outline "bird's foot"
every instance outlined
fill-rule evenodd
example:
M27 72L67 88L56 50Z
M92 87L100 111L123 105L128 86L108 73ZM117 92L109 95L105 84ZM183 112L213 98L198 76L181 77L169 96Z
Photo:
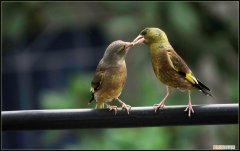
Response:
M110 111L114 110L116 116L117 112L117 106L113 106L109 105L107 106L109 110Z
M118 101L121 105L122 103L122 109L125 109L129 115L129 109L130 111L131 107L130 105L126 105L123 101L118 98L115 99Z
M131 108L131 106L130 105L126 105L124 102L122 105L122 109L125 109L129 115L129 112Z
M193 114L194 112L191 102L189 102L189 103L185 110L183 111L187 111L188 109L188 116L190 117L192 112Z
M153 106L155 110L155 112L159 109L163 109L165 105L164 106L164 101L162 101L158 104L154 104L154 106Z

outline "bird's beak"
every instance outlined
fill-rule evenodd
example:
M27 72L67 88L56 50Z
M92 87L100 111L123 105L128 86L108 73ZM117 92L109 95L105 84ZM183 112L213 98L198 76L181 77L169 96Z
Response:
M134 46L135 45L131 42L130 44L130 42L126 42L125 46L125 50L127 50Z
M133 43L132 41L133 45L140 44L142 44L145 40L143 36L142 35L138 35L133 41Z

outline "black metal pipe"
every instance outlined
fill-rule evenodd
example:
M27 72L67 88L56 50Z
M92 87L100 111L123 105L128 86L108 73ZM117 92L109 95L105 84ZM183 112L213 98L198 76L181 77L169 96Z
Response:
M156 112L154 111L153 107L132 107L129 116L126 111L119 109L116 116L113 111L108 111L108 109L68 109L46 110L33 110L11 111L2 111L2 131L13 130L35 130L58 129L69 129L92 128L117 128L130 127L167 126L190 125L203 125L226 124L238 124L238 112L239 104L212 104L210 105L194 105L193 108L195 112L189 118L187 112L183 112L186 106L165 106L165 108Z

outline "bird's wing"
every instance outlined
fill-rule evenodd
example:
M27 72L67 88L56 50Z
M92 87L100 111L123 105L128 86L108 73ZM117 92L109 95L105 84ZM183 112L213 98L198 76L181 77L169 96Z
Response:
M104 71L106 71L104 69L98 66L96 70L95 74L91 83L91 90L89 90L93 93L100 88L104 75Z
M90 91L92 96L90 100L89 101L89 105L92 101L96 100L95 99L94 95L95 91L99 89L102 83L105 71L105 68L102 67L102 62L100 61L98 65L92 81L91 84L91 86Z
M209 91L211 90L206 86L194 76L189 68L181 57L174 51L169 50L168 52L167 50L167 55L169 60L170 66L178 73L183 76L197 88L200 90L206 95L212 96Z
M175 51L171 50L169 50L168 52L167 50L167 55L169 59L170 66L181 75L185 77L187 80L193 84L198 84L198 83L197 79L196 79L187 65L184 61Z

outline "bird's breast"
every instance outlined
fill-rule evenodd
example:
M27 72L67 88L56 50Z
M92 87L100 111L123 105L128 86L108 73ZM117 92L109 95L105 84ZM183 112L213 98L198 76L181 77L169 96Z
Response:
M164 78L163 74L164 75L167 75L169 70L170 70L169 65L169 63L167 59L167 54L163 51L151 51L151 60L153 68L154 71L157 77L158 78L162 81Z
M167 85L175 88L184 89L191 89L192 87L192 85L182 76L177 73L171 66L168 59L169 59L167 55L167 51L164 50L160 51L152 51L151 49L151 59L154 72L157 78L163 83Z
M124 86L127 76L127 71L126 67L125 62L123 64L117 67L115 67L109 68L105 71L103 80L100 88L95 94L95 96L97 100L101 100L105 101L115 99L113 98L118 98L120 95Z

